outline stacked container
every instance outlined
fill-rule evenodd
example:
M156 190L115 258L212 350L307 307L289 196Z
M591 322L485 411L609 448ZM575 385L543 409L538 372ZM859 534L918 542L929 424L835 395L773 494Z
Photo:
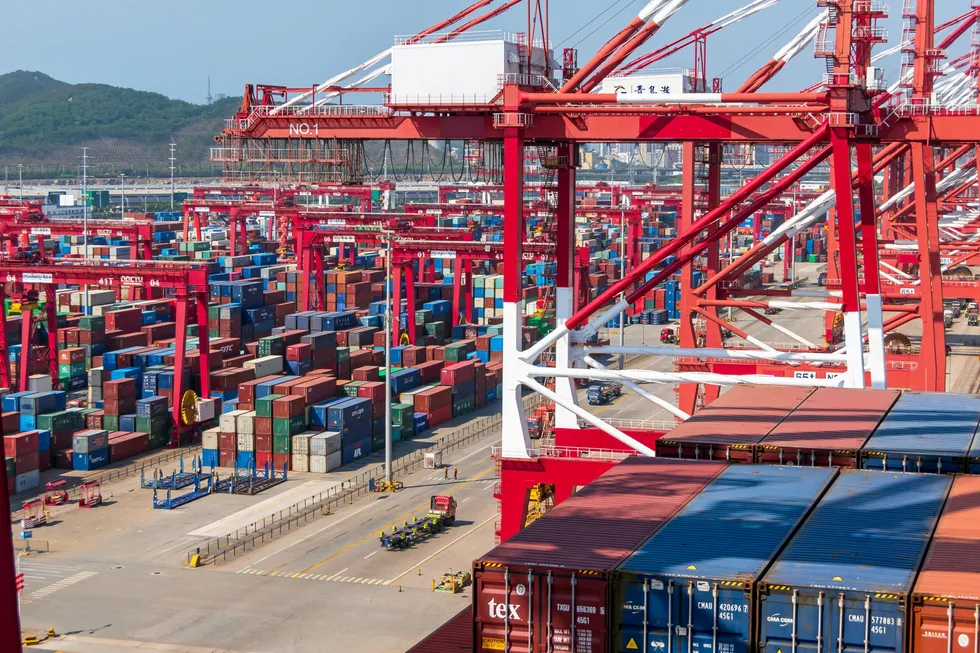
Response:
M104 430L90 430L81 431L75 434L73 441L72 455L73 469L78 470L88 471L100 468L108 464L110 455L108 431Z
M948 476L885 473L846 469L765 576L760 586L762 604L758 650L806 650L822 653L854 650L902 653L906 643L912 586L952 481Z

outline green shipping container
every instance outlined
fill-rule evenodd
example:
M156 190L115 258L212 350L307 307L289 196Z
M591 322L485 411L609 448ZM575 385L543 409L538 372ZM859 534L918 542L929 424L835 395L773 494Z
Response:
M812 254L808 256L808 260L810 263L814 263L818 262L818 255Z
M385 451L385 437L383 433L379 436L377 435L373 435L371 440L372 444L372 451ZM394 441L394 433L393 436L393 443Z
M422 309L415 312L415 324L416 326L427 324L433 321L434 316L431 310L426 309Z
M149 447L152 449L159 449L168 445L172 436L172 429L168 427L168 428L157 433L149 433Z
M448 362L460 362L465 361L468 354L472 347L472 345L468 343L453 343L445 347L445 360Z
M343 386L343 388L345 395L350 398L358 398L358 389L363 386L365 382L359 381L351 381Z
M410 425L414 427L414 408L412 405L404 404L394 404L391 409L392 425L401 428Z
M285 435L275 434L273 437L273 453L287 454L291 453L291 435ZM289 420L282 420L285 421Z
M273 416L273 401L274 401L286 395L272 394L255 401L255 411L257 417L264 417L268 418Z
M400 431L400 440L405 440L413 438L415 435L414 428L414 424L410 424L402 427Z
M102 423L102 429L109 431L109 432L118 431L119 420L119 416L111 415L104 415Z
M437 339L444 339L446 330L444 322L430 322L425 324L425 331L426 335L432 336Z
M656 310L656 299L644 298L644 311Z
M159 433L169 429L171 425L171 416L166 414L150 417L136 417L136 431L151 434ZM103 428L109 430L104 422ZM119 430L117 428L112 430Z
M85 316L80 318L79 323L79 327L81 330L92 331L105 331L105 320L104 316Z
M279 336L266 336L258 340L257 351L257 356L262 357L274 355L284 355L285 351L285 346L283 338Z
M343 362L350 359L350 349L347 347L338 347L336 350L336 358L338 362Z
M300 433L306 429L305 415L302 414L288 418L273 418L273 436L291 436Z
M78 430L75 428L78 423L78 414L66 411L38 415L36 421L38 429L53 431Z
M7 478L10 479L14 478L15 474L15 459L12 457L5 457L5 466Z
M58 366L60 378L70 378L84 376L86 375L86 368L84 360L79 362L68 364L59 364Z
M475 407L475 396L469 396L456 399L453 403L453 415L454 417L467 414L473 411Z

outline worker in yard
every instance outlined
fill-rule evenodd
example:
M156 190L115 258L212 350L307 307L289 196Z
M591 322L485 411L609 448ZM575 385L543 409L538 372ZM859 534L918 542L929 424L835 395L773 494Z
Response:
M453 476L454 480L457 480L458 476L458 471L456 467L454 465L453 470Z
M449 470L448 466L444 468L444 478L447 479L449 478Z

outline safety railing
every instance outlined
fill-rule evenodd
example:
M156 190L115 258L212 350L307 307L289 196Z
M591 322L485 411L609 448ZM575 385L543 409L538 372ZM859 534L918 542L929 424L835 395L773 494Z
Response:
M199 454L201 449L200 445L170 450L153 457L136 461L124 467L78 477L64 477L67 487L62 488L67 491L69 501L78 498L80 493L80 486L85 483L97 482L103 486L121 479L137 475L145 468L149 470L157 469L162 465L183 456L193 457ZM23 510L12 511L12 520L16 521L23 518ZM43 494L33 498L43 498ZM190 465L190 459L185 462Z
M351 504L356 498L371 492L371 480L384 477L384 465L380 464L364 471L352 478L268 516L243 528L210 541L187 552L188 564L197 555L198 565L221 564L277 538L293 529L330 512L334 508L344 504ZM413 472L423 466L426 453L438 452L447 453L460 449L499 431L502 415L496 414L478 418L436 441L429 447L417 450L392 462L392 477L397 478ZM541 397L535 394L524 397L525 409L533 408L541 402Z
M644 420L611 418L604 418L603 421L610 426L621 430L624 429L661 432L666 432L671 430L676 427L677 423L673 421L655 420Z
M634 455L638 455L637 452L627 452L615 450L595 448L555 447L538 447L526 450L526 455L532 458L573 458L601 460L621 460ZM510 452L502 447L496 446L490 451L493 458L505 458L515 455L525 458L525 452Z

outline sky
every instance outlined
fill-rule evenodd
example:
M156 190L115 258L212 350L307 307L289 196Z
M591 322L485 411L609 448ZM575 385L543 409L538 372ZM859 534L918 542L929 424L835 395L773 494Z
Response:
M197 103L204 103L210 75L212 95L241 96L246 82L308 87L352 67L390 46L395 35L415 33L465 8L470 0L281 0L277 2L250 0L98 0L82 3L59 0L6 3L0 34L0 73L18 70L40 71L69 83L96 82L150 91ZM816 0L779 0L778 4L708 38L708 77L723 77L725 90L734 90L818 13ZM551 0L551 39L559 58L562 47L577 46L581 64L635 16L646 0ZM749 0L689 0L641 52L649 51L746 4ZM765 90L799 90L818 80L824 66L813 58L812 47L798 56ZM523 3L485 25L489 29L525 31L526 20ZM936 0L938 23L969 10L970 0ZM893 43L900 39L902 0L891 0L891 16L884 22ZM657 64L657 68L692 66L694 54L687 50ZM884 62L890 83L897 76L898 54ZM966 35L952 54L962 53L970 41Z

